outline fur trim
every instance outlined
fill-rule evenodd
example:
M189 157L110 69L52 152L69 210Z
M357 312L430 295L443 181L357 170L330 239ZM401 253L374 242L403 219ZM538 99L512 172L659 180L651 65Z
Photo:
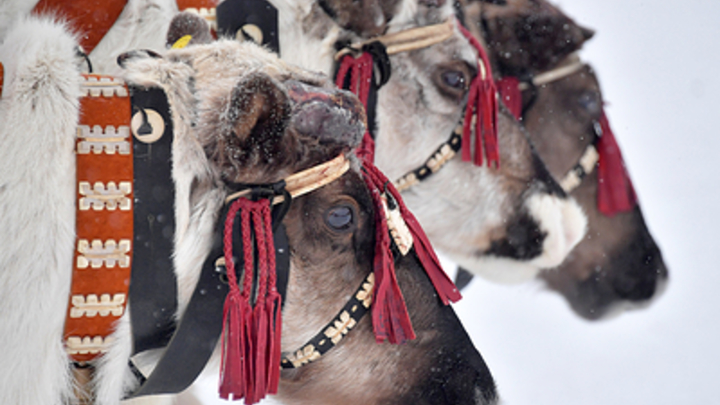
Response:
M75 234L75 136L79 112L80 78L75 53L76 40L63 25L46 18L21 18L8 30L6 40L0 48L0 58L5 66L5 86L0 106L0 226L3 247L0 251L0 268L3 272L3 281L0 285L0 333L4 343L0 361L0 403L21 405L60 404L70 395L68 364L62 341L63 327L70 286Z

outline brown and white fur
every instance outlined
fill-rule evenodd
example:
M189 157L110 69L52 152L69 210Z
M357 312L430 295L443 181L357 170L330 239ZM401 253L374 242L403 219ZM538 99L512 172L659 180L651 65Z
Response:
M402 194L425 228L434 246L464 266L493 279L509 282L519 281L534 277L540 269L557 266L584 234L586 220L577 204L562 193L549 175L530 144L524 131L504 110L499 117L500 170L476 167L456 157L439 172ZM468 85L474 74L476 53L457 28L450 39L424 49L390 56L392 72L389 82L378 91L376 164L394 180L423 163L448 137L463 112L465 91L450 88L440 80L444 72L462 73ZM387 33L443 22L454 15L452 3L408 0L387 3L379 12L385 19L362 19L354 24L366 23L352 32L341 27L354 25L340 18L357 14L332 12L338 21L333 21L323 9L343 10L357 3L341 1L324 1L322 6L311 0L293 1L271 0L279 10L281 55L285 60L328 73L332 71L335 44L339 41L365 39L357 35L383 30ZM388 12L389 5L395 6Z
M621 310L646 306L664 290L668 275L660 250L650 234L639 207L610 217L599 212L597 206L597 172L592 172L571 194L579 203L588 217L588 233L561 265L539 275L549 287L563 295L577 314L587 319L598 319ZM539 74L573 63L567 57L578 50L593 35L592 31L577 24L560 10L544 0L508 0L503 6L477 1L469 2L464 8L466 20L471 30L489 45L489 55L494 61L499 76L516 76L529 79ZM562 179L577 162L587 146L594 139L593 122L599 120L604 102L596 74L588 64L572 73L552 82L523 91L524 107L522 122L554 179Z
M4 270L0 304L0 332L6 344L1 358L0 403L23 405L62 404L72 396L68 362L61 342L63 318L66 310L74 237L74 141L78 115L79 69L74 38L61 27L46 20L20 21L0 50L0 58L6 65L5 87L0 105L2 165L0 181L1 234L0 267ZM327 78L287 65L258 46L224 41L169 52L164 58L147 52L134 52L123 57L127 82L164 89L170 103L175 134L172 177L176 187L176 232L174 265L177 277L181 316L210 247L214 223L227 192L225 181L270 182L352 150L362 134L364 117L347 113L347 104L357 106L358 100L335 89ZM342 401L375 404L493 404L497 399L491 375L450 307L443 306L434 298L432 286L412 254L397 262L397 273L418 338L403 345L376 344L368 315L340 344L319 361L295 371L283 372L280 396L288 403L334 404ZM285 221L292 251L290 281L284 312L283 351L291 351L324 326L371 269L374 245L373 208L356 160L350 171L332 184L295 201ZM116 405L133 383L127 364L131 348L127 312L117 324L112 348L100 360L94 382L97 405ZM294 118L319 111L294 102L288 89L295 85L342 98L327 108L346 119L343 134L322 132L325 117L319 117L317 129L296 126ZM322 215L338 203L355 206L352 232L338 232L327 227Z

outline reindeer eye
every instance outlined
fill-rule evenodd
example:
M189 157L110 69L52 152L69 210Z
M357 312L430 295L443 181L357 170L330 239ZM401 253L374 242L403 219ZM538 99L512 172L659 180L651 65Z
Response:
M464 73L460 71L446 71L441 74L442 81L448 86L457 89L464 90L466 87L466 78Z
M355 220L355 209L350 205L338 205L327 210L325 214L325 222L330 228L336 231L345 233L354 231L356 225Z
M588 90L581 93L578 98L578 102L579 106L589 114L594 117L596 117L600 115L602 107L602 101L600 96L597 92Z

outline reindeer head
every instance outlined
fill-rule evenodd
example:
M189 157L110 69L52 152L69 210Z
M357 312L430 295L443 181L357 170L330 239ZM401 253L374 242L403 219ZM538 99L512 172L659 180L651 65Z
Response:
M540 274L551 288L562 293L578 314L589 319L596 319L622 308L644 306L663 289L667 278L667 271L659 250L648 231L639 207L610 216L600 212L598 202L598 175L597 160L589 160L585 165L590 173L582 179L573 179L573 171L585 156L592 156L599 141L599 124L603 118L603 100L595 72L575 55L567 55L580 47L591 35L590 31L578 25L557 9L543 0L521 1L514 0L502 5L494 5L479 1L469 2L465 10L467 23L490 44L490 56L500 68L499 76L520 76L522 90L517 89L507 94L518 98L514 102L522 112L522 122L550 172L579 203L588 217L588 233L560 267ZM512 85L518 86L517 81L508 81ZM603 181L623 181L611 178Z
M645 306L663 290L667 280L668 272L659 249L648 230L639 207L609 216L598 209L598 171L596 167L570 193L581 205L588 217L588 234L557 269L540 274L551 288L563 294L578 314L589 319L597 319L618 310ZM603 115L603 101L596 75L588 65L584 65L578 71L563 78L525 92L525 97L535 99L525 112L524 121L541 156L547 158L549 171L557 180L565 177L577 163L588 147L598 142L597 126ZM612 182L618 179L605 179Z
M498 122L500 161L499 170L475 166L456 157L426 180L404 192L404 198L423 224L434 245L464 266L500 280L520 280L535 275L540 268L557 266L583 235L585 219L576 204L562 193L534 152L522 127L502 110ZM390 55L391 74L389 80L378 92L377 112L376 163L392 179L397 179L424 163L448 138L463 116L470 83L479 72L476 52L457 27L453 26L451 34L446 40L424 48ZM322 10L329 7L342 8L343 2L325 2L325 7L308 6L306 15L297 15L298 11L281 1L276 1L281 14L295 15L297 26L292 29L294 34L281 49L296 49L302 45L307 53L315 43L317 59L311 66L324 68L325 44L332 40L340 44L373 39L360 37L361 33L336 29ZM387 24L387 34L445 22L454 18L452 3L408 0L399 3ZM283 58L303 64L305 59L294 51L283 53ZM320 31L327 35L322 42L316 37Z
M375 205L362 177L361 169L352 152L364 130L364 115L355 96L333 88L326 78L288 65L256 45L226 41L171 51L162 58L140 53L125 58L128 79L136 83L163 87L168 95L179 145L175 168L183 167L182 181L187 185L184 205L176 211L189 217L180 228L180 256L184 247L202 257L207 251L207 226L196 223L215 216L230 188L237 184L272 183L346 153L351 161L351 168L337 180L294 200L282 223L286 227L291 253L291 268L283 312L282 352L293 353L324 329L371 272L375 255ZM352 331L319 360L282 374L279 396L287 403L333 404L343 401L369 403L457 403L457 399L478 405L496 402L493 380L479 353L474 349L450 307L444 306L433 296L434 289L413 253L395 261L396 272L417 338L402 345L376 344L370 316L362 317ZM192 286L195 269L177 260L181 307L188 296L184 286ZM351 326L335 325L341 339Z

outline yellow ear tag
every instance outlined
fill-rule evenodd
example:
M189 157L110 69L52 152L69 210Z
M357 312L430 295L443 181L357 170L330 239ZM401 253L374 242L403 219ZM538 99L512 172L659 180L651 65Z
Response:
M185 48L192 39L192 35L185 35L177 40L172 46L171 49L180 49Z

